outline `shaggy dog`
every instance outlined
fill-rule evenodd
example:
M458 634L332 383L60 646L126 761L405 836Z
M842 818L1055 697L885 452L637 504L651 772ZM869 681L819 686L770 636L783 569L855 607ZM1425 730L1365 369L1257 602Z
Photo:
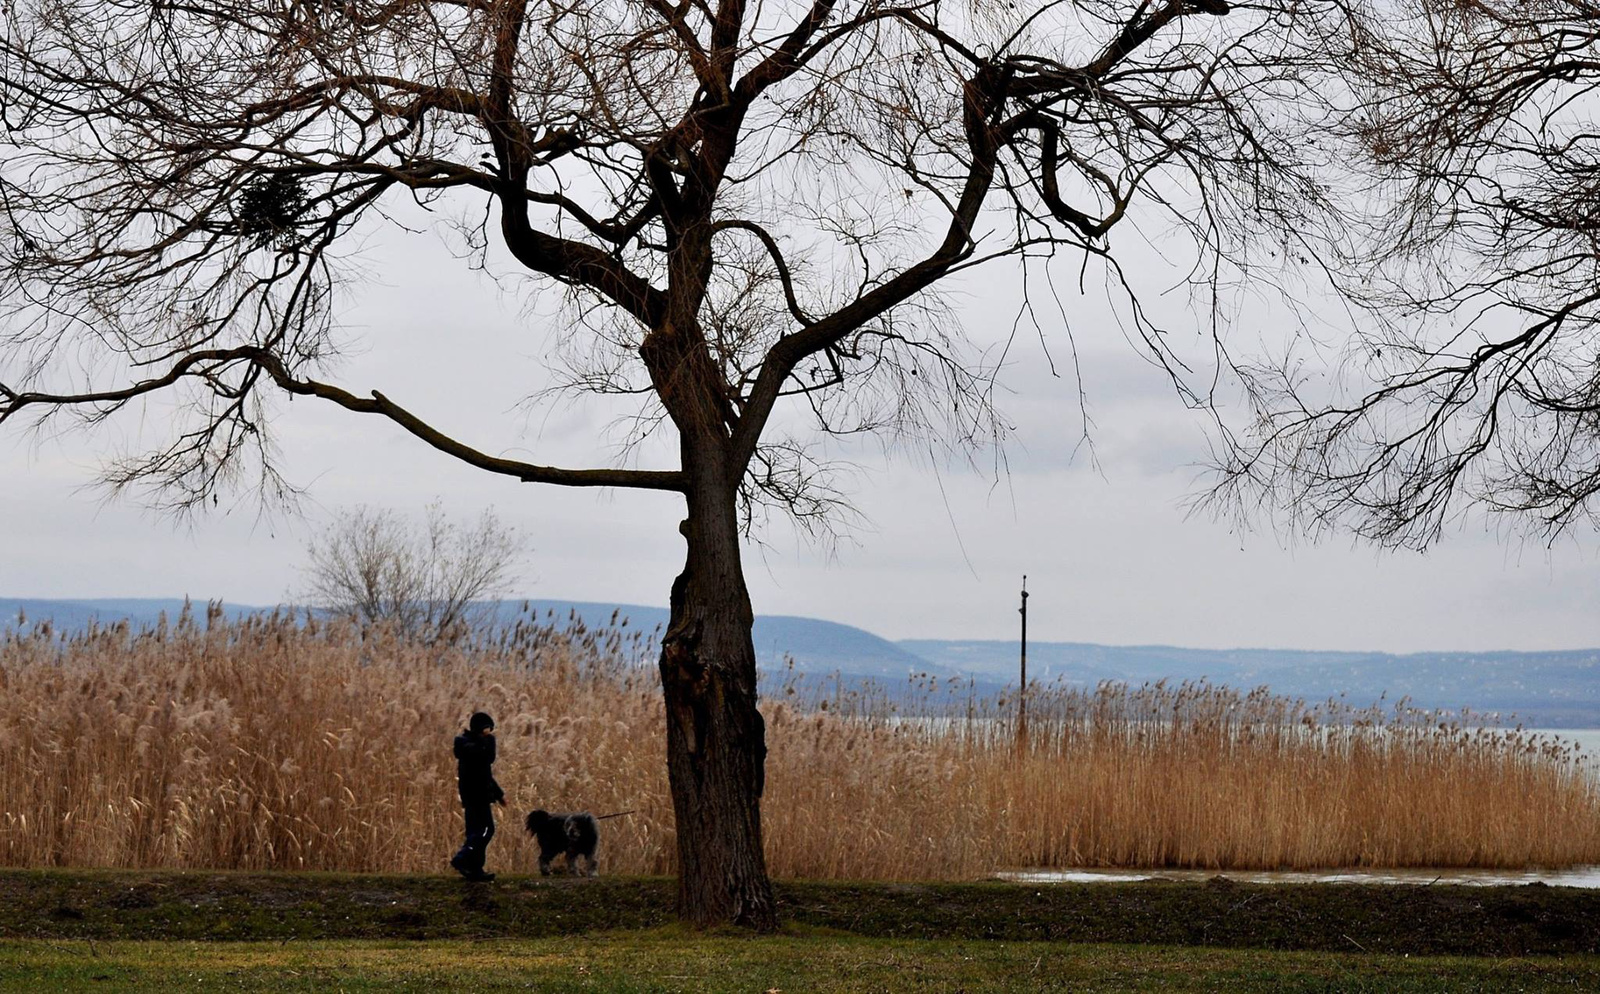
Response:
M567 871L572 874L578 874L578 857L587 859L587 876L597 876L597 861L595 856L598 840L598 821L592 814L586 812L572 813L550 813L541 809L530 812L525 821L526 829L536 840L540 848L539 867L541 875L550 875L550 861L563 853L567 856Z

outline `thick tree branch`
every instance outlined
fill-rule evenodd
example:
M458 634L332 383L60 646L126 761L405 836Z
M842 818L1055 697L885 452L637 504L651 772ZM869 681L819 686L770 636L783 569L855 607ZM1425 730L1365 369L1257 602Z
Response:
M511 476L523 482L550 484L571 487L605 487L682 491L682 472L615 469L567 469L533 464L490 455L446 435L376 390L364 398L334 385L293 375L276 354L255 346L237 347L189 352L162 375L116 389L72 394L16 391L0 383L0 425L29 407L98 407L115 410L130 401L168 388L187 378L202 380L216 390L236 395L241 391L229 389L220 379L232 365L246 364L264 371L278 387L291 394L317 397L357 413L381 415L397 424L432 447L467 464L492 473Z
M974 251L973 228L994 179L999 147L992 119L1003 101L995 91L1001 84L992 72L982 73L967 83L965 97L965 131L971 159L961 195L955 206L943 240L930 255L831 314L781 338L768 352L733 434L729 455L733 466L742 471L755 452L761 434L786 381L804 358L841 342L853 332L935 283Z

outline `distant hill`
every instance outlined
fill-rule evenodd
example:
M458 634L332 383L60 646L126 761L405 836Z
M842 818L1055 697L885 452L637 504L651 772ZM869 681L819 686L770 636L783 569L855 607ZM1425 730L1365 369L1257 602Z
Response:
M754 625L753 640L759 663L772 669L784 665L787 656L794 659L797 669L813 673L840 673L899 681L914 671L948 675L946 668L932 664L895 643L856 627L817 619L792 616L757 615ZM666 608L608 603L534 600L526 602L502 602L500 612L519 609L525 603L541 616L559 620L574 613L589 626L608 623L613 617L626 620L631 628L664 631L670 617Z
M1257 649L1205 650L1163 646L1108 646L1084 643L1042 642L1029 644L1030 677L1092 686L1105 679L1132 682L1203 679L1244 689L1266 684L1275 692L1317 701L1342 695L1357 706L1409 697L1419 706L1494 712L1536 727L1600 727L1600 649L1541 652L1426 653L1404 654ZM879 680L892 692L913 672L969 677L982 693L1016 681L1016 642L918 639L892 642L859 628L811 618L763 615L756 618L753 636L760 664L769 672L781 668L788 657L817 684L837 672L847 678ZM95 617L103 623L128 618L136 625L153 625L163 611L174 619L183 606L181 599L20 600L0 598L0 630L14 626L20 610L33 623L48 617L60 631L78 631ZM669 618L666 609L652 606L534 599L482 605L503 621L511 621L525 609L557 622L575 614L591 627L625 619L629 627L659 634ZM236 617L271 608L229 605L226 614Z
M774 670L793 657L798 670L815 674L839 672L849 675L898 682L914 671L946 672L887 640L856 627L811 618L763 615L756 618L753 635L759 663ZM162 613L175 620L185 603L180 599L106 599L80 600L0 599L0 629L15 628L20 611L31 625L49 619L59 632L81 631L93 619L105 624L127 619L136 626L154 625ZM591 628L625 620L630 628L657 633L665 629L669 616L666 608L624 604L546 600L528 600L479 605L479 610L492 611L500 621L513 621L524 608L543 618L559 622L574 614ZM273 609L244 605L225 605L226 615L234 618ZM202 600L195 605L196 612L203 615L205 604Z
M1202 679L1237 687L1269 686L1275 692L1317 701L1343 695L1352 703L1365 706L1383 697L1389 702L1408 696L1419 706L1496 712L1531 725L1555 727L1600 727L1600 649L1540 652L1418 653L1401 655L1381 653L1254 649L1204 650L1162 646L1108 646L1080 643L1029 643L1029 679L1052 680L1091 686L1102 680L1143 681ZM1013 641L957 641L917 639L897 643L907 651L958 673L989 680L1016 681L1019 649Z
M154 625L164 612L170 620L176 620L186 602L181 598L116 598L77 600L59 599L14 599L0 598L0 631L16 628L19 617L25 617L28 627L48 619L56 631L67 633L81 631L93 620L105 625L127 620L136 627ZM271 609L238 605L224 605L224 613L232 619ZM196 616L203 619L206 609L206 600L192 602Z

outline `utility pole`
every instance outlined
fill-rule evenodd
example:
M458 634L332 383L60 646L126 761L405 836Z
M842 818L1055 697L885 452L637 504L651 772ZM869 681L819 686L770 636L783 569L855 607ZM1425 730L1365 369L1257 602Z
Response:
M1020 661L1020 674L1018 706L1017 747L1019 754L1025 753L1027 746L1027 695L1028 691L1026 657L1027 651L1027 605L1028 593L1026 587L1026 575L1023 575L1022 582L1020 614L1021 618Z

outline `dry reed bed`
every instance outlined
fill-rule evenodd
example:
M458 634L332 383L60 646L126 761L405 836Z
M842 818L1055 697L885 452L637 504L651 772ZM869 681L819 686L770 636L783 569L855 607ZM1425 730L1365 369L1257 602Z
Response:
M0 641L0 865L326 869L409 872L442 870L460 831L448 740L470 711L485 708L499 719L499 777L512 801L490 855L497 867L530 869L535 855L515 823L529 807L637 812L606 823L601 856L605 872L671 873L673 816L665 782L661 703L650 666L651 640L635 632L520 622L496 638L443 649L405 643L386 633L274 616L229 624L215 611L143 633L120 626L61 640L42 628ZM1600 794L1573 754L1521 733L1465 728L1407 711L1359 712L1200 685L1033 689L1025 747L1018 749L1013 701L974 699L962 688L924 680L889 698L806 693L791 679L765 703L770 749L764 819L770 868L779 877L968 879L1008 866L1151 866L1266 868L1363 865L1512 867L1600 862Z

